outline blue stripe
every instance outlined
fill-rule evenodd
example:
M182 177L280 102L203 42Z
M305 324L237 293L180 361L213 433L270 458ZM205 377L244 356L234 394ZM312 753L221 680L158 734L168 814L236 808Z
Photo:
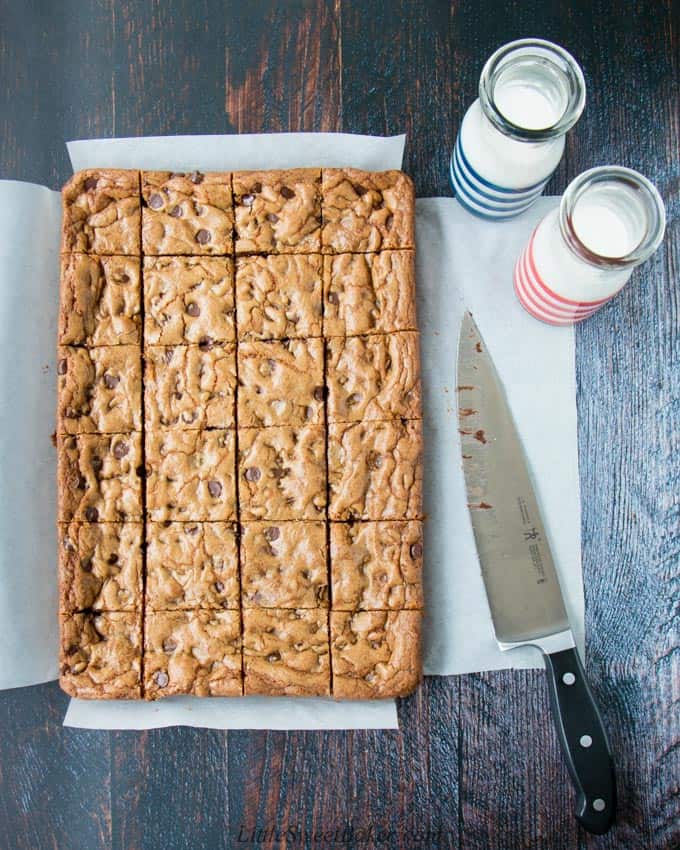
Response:
M456 145L462 163L465 167L481 184L494 191L507 194L530 192L534 190L540 189L541 191L547 181L547 178L535 184L529 186L512 189L496 185L485 179L471 166L464 153L462 146L460 135L459 134Z
M484 203L484 205L494 209L511 211L514 208L524 208L524 204L531 203L539 196L544 184L541 184L541 190L532 192L530 195L512 196L505 199L490 195L488 193L481 190L471 182L461 166L458 156L458 150L456 146L452 156L452 168L455 168L459 182L470 188L470 193L487 200L491 203Z
M482 217L496 220L510 218L520 214L530 207L537 196L532 197L513 207L503 206L499 207L486 203L484 199L479 199L470 189L470 183L464 182L464 176L456 173L455 165L452 159L450 171L451 182L454 193L465 207L476 214ZM488 215L479 210L470 207L470 202L483 209L488 211ZM464 202L463 198L467 198L468 202Z
M462 195L456 192L456 199L461 206L471 214L481 219L496 222L508 220L509 221L520 213L501 217L483 213L478 210L471 207L463 199Z

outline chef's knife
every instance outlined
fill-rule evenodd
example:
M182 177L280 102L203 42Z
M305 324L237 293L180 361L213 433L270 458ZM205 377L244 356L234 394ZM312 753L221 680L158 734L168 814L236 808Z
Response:
M468 505L496 638L502 651L531 644L543 651L548 676L552 710L563 753L577 792L576 817L587 830L598 835L607 832L613 821L617 802L613 761L604 727L576 650L551 552L521 443L497 372L472 316L467 312L462 319L458 351L458 374L459 426Z

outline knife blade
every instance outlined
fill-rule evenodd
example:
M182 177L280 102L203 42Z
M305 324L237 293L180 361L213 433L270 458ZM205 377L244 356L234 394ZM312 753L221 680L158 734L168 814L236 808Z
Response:
M565 759L577 792L576 816L585 828L594 834L604 834L613 823L616 806L616 792L613 762L607 736L577 652L548 539L523 447L495 366L471 314L465 313L461 322L457 366L459 430L468 507L496 639L502 651L522 646L536 646L544 654L554 720Z

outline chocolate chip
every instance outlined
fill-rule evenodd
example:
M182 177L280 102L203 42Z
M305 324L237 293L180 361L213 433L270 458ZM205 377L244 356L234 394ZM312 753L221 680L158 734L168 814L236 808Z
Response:
M354 186L353 187L357 195L362 196L368 192L368 189L362 185L358 184L354 184Z
M211 236L210 232L204 229L200 229L195 236L196 241L200 244L206 244L211 241Z
M158 686L162 688L167 686L169 682L169 678L167 672L160 670L154 674L154 680Z
M314 399L320 402L324 400L325 396L325 388L322 386L316 386L313 392Z
M264 538L271 542L277 540L280 536L280 530L277 526L272 526L265 529L263 533Z
M385 226L387 230L391 229L393 222L394 218L392 214L389 214L386 219L385 222Z
M97 522L99 516L97 508L93 507L88 507L85 512L85 517L88 522Z
M177 644L175 640L171 638L167 638L163 640L162 647L163 651L168 653L173 652L177 648ZM167 684L167 681L164 683Z
M352 393L347 397L346 403L349 407L355 405L361 401L361 395L356 393Z
M295 197L295 192L287 186L283 186L280 190L280 193L284 198L289 199Z
M108 560L108 564L110 565L114 565L118 562L119 558L117 554L113 553L109 556Z
M194 302L190 302L186 307L187 314L193 317L198 317L200 314L200 309L199 305Z
M213 498L217 498L221 495L222 491L222 486L220 482L216 480L210 480L207 485L210 494Z
M213 340L209 337L202 337L199 341L199 348L204 351L212 349Z
M271 471L272 477L277 480L281 480L287 476L289 470L285 468L284 469L276 468L272 468Z
M115 277L115 281L120 284L125 284L129 282L130 282L130 277L127 273L123 273Z
M86 480L83 476L79 476L79 477L76 483L76 489L83 490L87 489L87 484Z
M76 654L78 652L79 648L77 644L72 644L67 648L66 653L66 655L69 656Z
M88 557L81 560L81 569L85 572L91 572L93 567L93 562L91 557Z
M97 456L93 456L91 460L91 465L94 472L97 473L102 469L103 465L103 461Z
M241 200L241 204L245 206L252 206L255 199L254 195L251 194L247 194L242 196Z
M65 359L60 359L58 365L58 373L59 375L63 375L67 373L67 360Z
M95 188L97 184L97 178L93 177L88 177L84 182L83 186L86 191L89 191Z
M377 649L379 648L381 644L379 641L378 641L373 640L369 641L369 644L372 649Z
M219 593L223 593L225 589L225 586L223 582L219 581L218 581L214 583L215 592Z
M277 662L281 660L281 656L279 652L275 651L266 656L266 658L267 662L272 663L273 663Z
M195 184L199 184L203 182L204 178L203 174L195 170L190 176L191 181Z
M191 535L195 535L199 532L199 528L196 524L187 528L186 532Z
M261 477L261 470L257 467L250 467L245 470L244 475L245 479L251 482L257 482Z
M107 373L103 376L103 381L106 387L110 389L114 389L120 382L120 378L117 376L111 375Z
M262 186L261 182L258 181L253 185L252 190L255 193L260 193L262 190Z
M113 454L115 458L119 460L126 456L129 452L129 445L123 441L119 441L114 445L113 450Z
M381 198L374 202L374 209L378 210L384 208L384 200Z
M328 293L327 299L330 304L337 305L339 304L339 295L335 292L332 291Z
M183 211L181 205L174 205L169 212L170 216L174 217L179 218L183 216Z
M266 216L267 220L272 223L276 223L279 219L279 218L276 214L272 213L268 213Z
M164 203L163 198L159 193L154 193L150 195L148 200L148 204L152 209L157 210L161 208Z
M410 550L411 557L415 559L421 557L423 553L423 548L421 543L415 543L411 545Z

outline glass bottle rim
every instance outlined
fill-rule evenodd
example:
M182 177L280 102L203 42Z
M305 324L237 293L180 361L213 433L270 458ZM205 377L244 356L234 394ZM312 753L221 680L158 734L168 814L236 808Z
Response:
M645 177L635 170L621 166L606 165L593 168L582 173L569 184L562 197L559 209L559 224L562 235L570 249L579 258L600 269L619 270L636 266L648 259L659 246L665 233L666 215L663 201L656 187ZM604 256L595 252L586 245L579 236L574 226L573 217L576 204L592 187L601 183L619 184L635 191L640 202L644 205L647 223L644 235L635 247L628 253L619 257Z
M482 108L486 116L501 133L518 141L531 142L542 142L557 138L565 134L578 120L584 109L586 93L583 73L579 65L571 54L559 45L543 39L528 38L512 41L502 46L494 52L484 65L479 81L479 95ZM564 111L558 120L547 128L533 129L526 128L511 121L501 112L496 103L494 95L495 87L501 73L512 61L532 55L550 63L564 75L568 89L568 97Z

